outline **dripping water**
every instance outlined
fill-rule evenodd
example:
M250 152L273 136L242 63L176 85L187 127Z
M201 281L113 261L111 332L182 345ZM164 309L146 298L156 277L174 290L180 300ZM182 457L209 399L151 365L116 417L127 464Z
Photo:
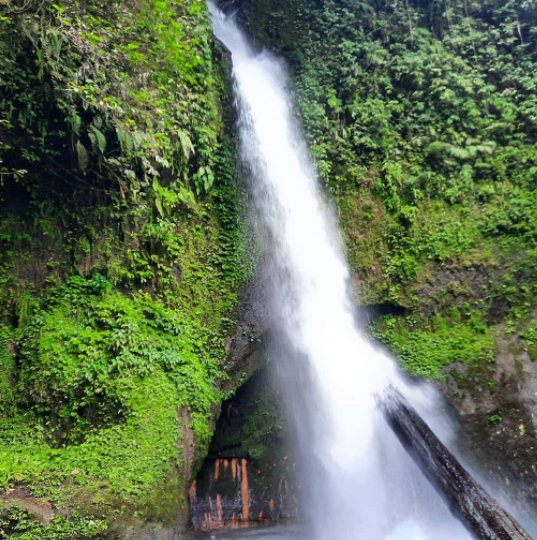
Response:
M375 348L357 328L349 288L349 273L334 215L319 187L314 169L293 114L285 69L280 61L269 53L254 51L233 19L211 5L214 33L230 50L232 55L242 160L250 173L253 204L263 229L272 288L270 298L271 325L275 338L272 353L279 363L282 384L298 438L303 467L304 501L312 537L339 540L460 540L470 538L461 524L455 520L388 428L376 405L376 396L389 384L397 386L423 415L442 439L449 437L449 426L443 421L435 395L427 386L406 383L391 359Z

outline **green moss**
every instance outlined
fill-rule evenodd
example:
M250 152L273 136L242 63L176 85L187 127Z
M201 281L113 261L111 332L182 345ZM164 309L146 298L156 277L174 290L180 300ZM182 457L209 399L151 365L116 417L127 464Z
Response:
M104 277L98 275L91 279L73 278L50 294L41 304L30 323L25 328L19 343L21 353L17 388L19 399L40 414L52 415L83 422L78 428L85 429L81 411L96 408L99 415L107 415L122 408L115 379L125 373L140 377L146 377L159 370L167 373L180 391L183 405L206 413L214 399L214 379L218 373L218 350L213 343L206 343L207 333L195 317L189 318L177 311L173 311L145 294L138 294L128 297L113 291L112 286ZM203 406L196 406L205 400Z
M526 329L525 329L520 333L520 337L524 340L525 349L529 356L531 361L533 362L537 360L537 321L532 319Z
M0 453L2 457L2 487L6 488L16 483L23 483L35 493L61 501L62 491L96 482L100 488L117 495L126 497L141 495L172 471L173 466L180 465L181 449L178 445L183 427L177 418L178 398L176 389L163 373L156 371L151 378L143 379L131 375L118 378L119 396L125 409L123 420L105 428L97 429L88 426L84 436L80 435L78 444L58 444L51 439L51 434L43 420L28 413L18 418L15 424L11 418L9 426L4 420L2 427Z
M36 538L60 537L61 527L79 537L92 535L76 517L85 515L118 529L152 520L169 523L185 514L184 492L190 469L183 467L183 438L193 430L196 460L203 459L211 436L210 417L218 408L226 354L225 341L234 331L238 289L252 273L253 259L244 239L245 198L237 184L234 137L229 134L231 108L229 68L213 39L206 5L195 0L80 4L71 0L24 7L15 0L1 8L0 57L5 68L1 82L0 123L2 142L0 152L0 489L22 487L37 497L69 510L74 519L22 532ZM174 492L161 501L164 484Z
M13 394L15 411L0 421L0 487L6 488L22 483L35 493L59 503L72 498L79 488L99 485L100 501L106 504L107 497L141 498L181 467L182 458L180 441L186 427L178 420L178 410L186 406L191 412L191 426L200 445L206 445L210 434L209 423L211 408L219 399L216 389L222 351L194 316L189 318L177 311L172 311L143 293L128 297L116 292L105 278L97 276L89 280L73 278L50 294L34 313L18 340L20 355Z
M13 402L13 394L12 379L15 374L15 361L11 343L12 333L12 329L6 325L0 325L0 403L3 413L0 413L0 418L3 414L7 414Z
M484 364L494 362L495 348L494 339L489 329L480 321L475 319L470 321L464 322L456 318L448 319L436 317L428 321L411 318L402 319L388 315L383 320L375 332L376 337L389 346L398 356L404 369L413 375L436 379L441 378L443 368L451 363L458 362L474 368L479 368Z
M272 467L274 455L283 452L287 441L287 423L281 403L282 396L275 391L266 370L261 370L256 373L239 389L234 397L224 403L222 413L211 446L211 453L218 453L230 450L246 456L258 463L264 463Z
M75 538L97 538L106 528L102 521L73 515L70 519L59 517L54 518L50 524L46 526L38 516L17 505L3 506L0 501L0 538L7 538L19 540L71 540Z
M22 485L35 496L60 508L66 508L75 515L89 516L101 527L112 527L122 531L127 527L149 521L170 524L186 511L183 495L184 481L182 474L182 439L186 427L177 419L182 397L175 386L163 372L156 370L146 379L130 375L118 378L119 397L125 410L121 421L100 429L88 427L83 439L77 444L58 444L50 441L50 433L43 419L29 414L19 417L15 424L12 419L1 424L0 455L0 473L4 488L13 485ZM76 518L73 523L59 522L66 531L78 531ZM53 538L54 526L49 526L42 533L44 538Z

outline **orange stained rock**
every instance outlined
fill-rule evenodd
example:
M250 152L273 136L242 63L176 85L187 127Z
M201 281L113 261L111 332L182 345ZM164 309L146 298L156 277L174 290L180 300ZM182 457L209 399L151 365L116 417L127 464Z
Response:
M248 484L247 463L247 459L242 459L241 462L241 478L241 486L243 506L242 519L246 522L249 518L249 493Z
M237 519L236 516L235 512L234 511L232 515L231 526L233 528L238 528L239 524Z
M219 476L220 460L221 459L216 459L215 462L215 470L214 479L217 480L218 480Z
M224 469L226 470L229 465L229 463L228 459L224 459L223 461Z
M237 458L233 458L231 461L231 465L232 475L233 480L237 479L236 478L237 472Z
M223 520L223 516L222 503L220 494L217 494L217 506L218 518L219 522L222 522Z
M205 512L204 516L204 520L201 526L202 529L206 530L210 530L211 523L211 519L209 513Z
M262 519L263 517L263 513L262 509L259 513L259 519Z
M270 511L274 511L275 506L274 501L272 498L269 502L269 508L272 510Z
M193 501L197 498L196 489L196 481L194 481L191 486L189 490L189 497L191 501Z

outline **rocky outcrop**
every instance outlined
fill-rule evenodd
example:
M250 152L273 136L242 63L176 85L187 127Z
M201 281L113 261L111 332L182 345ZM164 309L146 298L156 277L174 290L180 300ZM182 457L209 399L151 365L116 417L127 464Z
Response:
M190 501L193 527L197 530L211 530L224 527L237 528L249 527L254 525L296 520L298 516L297 491L297 484L289 479L289 468L287 457L283 458L273 465L273 469L261 469L253 460L246 458L219 458L207 460L202 470L190 489Z
M268 316L266 304L268 285L265 266L262 262L257 268L250 282L242 289L239 299L238 310L240 314L235 333L226 341L226 349L229 354L225 368L229 378L224 384L224 391L234 390L246 382L246 380L264 365L263 348L268 332Z
M300 488L296 472L297 465L287 442L286 426L281 407L281 396L272 388L266 369L254 375L237 393L234 397L224 402L207 458L191 487L189 495L192 525L196 530L211 530L223 527L240 528L254 525L294 520L298 518L298 497Z
M462 429L458 444L467 456L472 456L473 466L509 499L515 498L514 503L522 512L527 505L537 509L537 460L535 451L537 447L536 417L537 413L537 366L528 353L526 340L521 337L521 332L508 329L504 323L493 327L497 348L494 364L485 367L482 372L468 374L468 367L456 362L449 365L444 369L446 381L438 385L459 414Z

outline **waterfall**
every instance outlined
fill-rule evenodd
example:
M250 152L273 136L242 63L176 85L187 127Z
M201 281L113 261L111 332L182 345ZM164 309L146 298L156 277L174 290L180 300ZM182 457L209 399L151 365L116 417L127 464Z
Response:
M294 120L287 78L283 64L270 53L254 51L232 17L227 17L210 5L215 34L230 50L232 55L242 160L250 175L253 204L266 232L265 242L272 280L270 304L274 332L284 367L282 382L294 420L304 461L312 464L304 479L304 495L313 534L318 538L378 540L455 540L469 538L468 533L450 514L439 497L407 455L387 426L377 407L377 397L387 385L394 385L425 415L437 432L442 421L434 393L427 386L407 384L390 358L375 348L358 329L349 290L349 272L335 218L319 186L313 166L299 128Z

